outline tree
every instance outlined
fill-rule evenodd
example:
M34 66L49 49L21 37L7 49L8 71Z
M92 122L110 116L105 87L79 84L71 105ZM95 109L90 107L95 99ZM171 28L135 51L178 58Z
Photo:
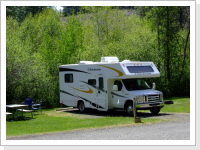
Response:
M143 17L139 17L134 13L127 13L133 10L129 10L109 7L81 7L81 11L84 10L88 14L70 15L66 16L67 22L62 22L58 12L50 8L44 8L41 12L34 15L30 14L19 24L16 19L8 16L6 22L6 59L7 63L6 68L6 94L8 103L19 102L25 98L30 96L34 99L43 99L46 107L59 107L59 84L58 80L59 65L68 64L76 64L81 60L99 61L101 56L117 56L121 61L126 59L136 61L153 61L158 67L161 73L161 78L155 80L159 89L164 92L165 96L188 96L190 91L189 87L190 81L190 61L189 56L190 52L189 7L145 7L145 12Z
M80 10L81 7L79 6L62 6L63 8L63 15L66 16L73 15L71 14L77 15L77 14Z
M188 83L188 78L182 78L183 76L183 70L185 70L186 64L186 57L188 62L189 58L187 57L187 53L189 53L189 46L188 48L189 42L189 30L188 26L189 22L189 13L185 13L183 16L183 11L189 10L189 7L171 7L167 6L163 7L151 7L147 13L146 11L146 15L145 18L150 21L149 22L151 25L152 29L156 31L157 33L157 54L159 54L157 61L158 65L158 68L162 71L160 72L164 72L164 77L165 77L162 82L161 80L162 86L166 86L166 91L167 95L172 95L176 93L180 93L184 90L179 87L178 89L176 88L182 84L182 82ZM182 30L186 33L183 38L180 35L180 31ZM189 85L186 86L189 87ZM183 41L184 38L184 43Z
M6 14L7 18L8 16L12 17L18 21L20 23L24 20L27 15L31 13L33 16L40 12L46 7L48 6L7 6L6 9Z

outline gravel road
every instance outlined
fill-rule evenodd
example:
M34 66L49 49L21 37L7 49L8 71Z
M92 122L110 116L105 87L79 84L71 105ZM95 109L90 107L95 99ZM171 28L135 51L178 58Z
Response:
M81 130L62 132L46 134L34 135L21 136L15 137L7 137L7 140L190 140L190 114L169 114L161 113L160 115L156 116L152 116L152 118L159 118L166 119L166 121L154 124L142 124L142 123L125 126L110 127L106 128L91 129ZM143 117L145 117L144 112L142 116ZM147 117L150 114L146 114Z

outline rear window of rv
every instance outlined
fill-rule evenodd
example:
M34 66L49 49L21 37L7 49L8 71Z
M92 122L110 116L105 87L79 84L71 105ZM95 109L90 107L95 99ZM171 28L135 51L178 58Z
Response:
M65 82L68 83L72 83L73 81L73 74L65 74Z
M127 66L128 71L131 73L136 73L149 72L154 72L153 68L150 66Z

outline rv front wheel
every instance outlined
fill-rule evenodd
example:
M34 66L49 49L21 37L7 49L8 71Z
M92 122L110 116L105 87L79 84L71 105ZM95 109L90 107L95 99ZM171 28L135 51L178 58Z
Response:
M78 108L80 112L84 112L85 110L85 106L83 101L79 101L78 106Z
M150 109L150 111L153 115L157 115L160 111L160 108L158 107L154 107Z
M133 103L132 102L128 102L125 106L125 110L127 115L129 116L133 116Z

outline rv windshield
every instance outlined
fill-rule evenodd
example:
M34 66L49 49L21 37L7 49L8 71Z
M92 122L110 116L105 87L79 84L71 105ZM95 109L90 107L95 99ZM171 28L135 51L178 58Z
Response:
M146 83L148 82L146 82L142 79L124 79L122 80L124 85L128 91L137 90L151 89L151 87Z

